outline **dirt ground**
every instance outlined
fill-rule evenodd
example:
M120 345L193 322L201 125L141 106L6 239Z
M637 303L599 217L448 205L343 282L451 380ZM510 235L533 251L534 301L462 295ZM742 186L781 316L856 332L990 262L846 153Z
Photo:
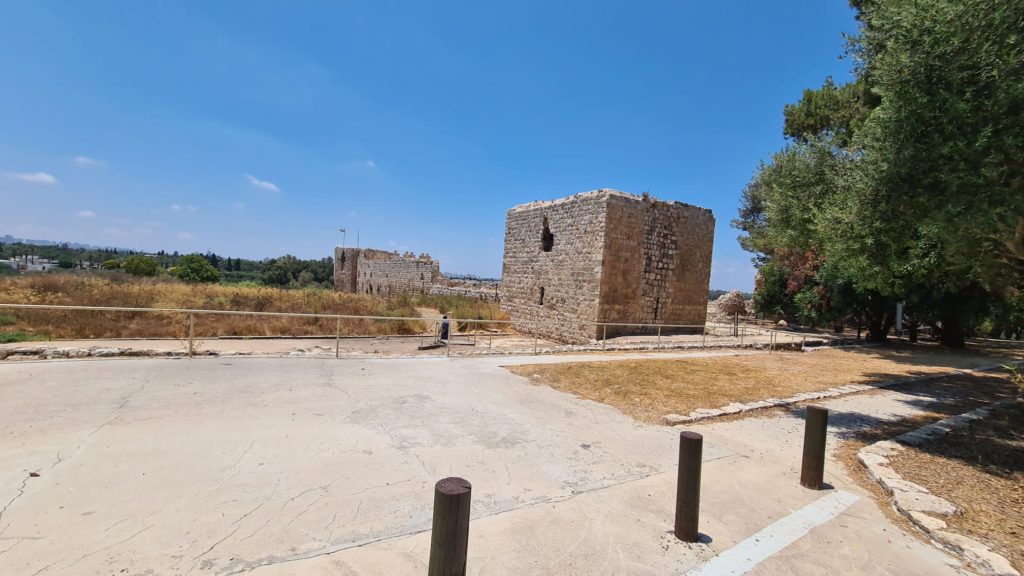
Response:
M893 459L894 468L906 479L926 487L931 492L956 504L964 513L948 519L950 526L956 531L986 543L1009 560L1018 571L1024 572L1024 404L1019 403L996 410L986 419L953 432L940 439L903 452Z
M587 362L550 365L525 365L508 368L515 373L528 378L533 382L613 406L629 416L648 423L658 423L663 415L671 413L686 414L698 408L717 407L733 403L784 397L854 383L877 382L981 366L1024 357L1024 346L982 344L963 351L954 351L927 344L844 349L830 349L806 353L795 352L707 359L645 360L593 363Z
M1015 392L1013 383L1004 373L994 372L986 374L962 375L925 382L910 384L897 388L902 393L921 398L921 412L911 418L883 422L851 432L836 450L835 455L851 478L871 495L889 520L922 541L927 541L907 519L892 509L889 496L872 480L856 457L860 449L875 442L886 440L946 418L956 415L999 401L1013 398ZM930 461L911 463L918 457L918 451L929 450L929 445L906 450L894 463L903 477L927 487L931 491L963 507L956 494L952 494L927 476L949 464L949 460L941 460L938 456L920 455ZM968 466L949 469L941 474L955 480L953 484L965 487L984 473ZM993 494L988 487L971 496L983 502L998 502L1006 505L1007 500L1020 502L1021 483L1018 472L1016 495L1009 498L1004 494ZM1020 542L1021 534L1019 523L1010 536ZM999 486L1001 482L981 481L978 486ZM1001 552L1013 562L1012 557L1004 547ZM988 538L988 543L998 548L997 543ZM951 523L956 526L962 519L954 519ZM942 442L950 441L948 434ZM920 471L911 469L920 466ZM871 394L884 394L880 391ZM1017 451L1019 460L1020 447Z

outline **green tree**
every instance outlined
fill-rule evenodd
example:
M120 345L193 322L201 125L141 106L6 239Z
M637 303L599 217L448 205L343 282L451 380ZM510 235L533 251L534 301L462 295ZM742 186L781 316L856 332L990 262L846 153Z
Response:
M158 276L160 272L160 264L157 259L149 256L138 255L134 255L127 258L122 264L122 269L129 274L136 276L153 277Z
M74 263L71 259L62 257L58 261L58 267L62 269L70 269L74 267Z
M938 319L944 345L960 346L977 319L1000 302L1009 302L1024 271L1024 112L1024 41L1024 14L1013 0L856 0L860 32L851 40L850 53L856 60L857 81L838 87L830 79L819 89L805 91L802 100L785 108L785 133L792 142L769 163L761 166L745 190L736 227L745 233L739 242L755 254L762 275L760 286L773 290L771 297L756 295L755 304L788 310L805 319L856 317L865 321L873 338L883 338L891 322L895 300L906 300L914 325ZM785 276L785 292L780 294L780 272Z
M101 264L101 268L105 270L118 270L121 268L121 264L118 260L114 259L105 259Z
M190 254L181 257L178 263L174 268L173 274L180 279L187 282L198 283L214 283L220 281L220 272L210 264L210 262L202 254Z

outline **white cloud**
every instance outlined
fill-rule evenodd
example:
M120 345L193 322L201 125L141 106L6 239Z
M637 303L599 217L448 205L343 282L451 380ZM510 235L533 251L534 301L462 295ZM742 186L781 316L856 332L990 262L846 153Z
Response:
M259 179L249 174L243 174L243 176L252 186L270 191L276 193L281 192L278 186L272 182Z
M376 163L371 159L370 160L366 160L364 164L368 168L376 170L378 167Z
M195 206L192 205L188 205L186 209L190 212L198 212L199 208Z
M5 177L26 182L33 183L50 185L54 185L58 183L57 179L53 175L43 172L26 173L10 172L4 172L3 174Z
M103 160L96 159L84 156L77 156L72 159L72 163L79 168L85 168L106 166L107 162Z
M240 202L235 202L231 204L231 207L237 210L243 210L247 207L244 203Z
M178 211L182 210L182 206L178 204L172 204L170 207L172 211Z
M354 211L349 211L348 214L349 216L353 217L357 216L357 212L353 210Z
M94 218L98 215L96 213L90 210L82 210L77 213L77 216L81 218Z
M177 238L184 240L190 240L194 239L194 235L190 233L186 232L181 232L177 234Z

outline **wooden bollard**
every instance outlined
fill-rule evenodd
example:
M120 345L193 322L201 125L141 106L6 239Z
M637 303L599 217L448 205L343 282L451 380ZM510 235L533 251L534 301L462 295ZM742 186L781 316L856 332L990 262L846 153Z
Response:
M456 477L448 477L437 482L435 488L433 518L428 576L464 576L466 571L471 495L471 484L467 480Z
M827 426L828 418L828 409L819 406L809 405L806 410L805 429L800 484L809 489L820 490L824 483L824 472Z
M698 538L699 504L700 498L700 483L702 459L702 435L694 432L682 431L680 435L680 439L674 535L679 539L688 542L697 542Z

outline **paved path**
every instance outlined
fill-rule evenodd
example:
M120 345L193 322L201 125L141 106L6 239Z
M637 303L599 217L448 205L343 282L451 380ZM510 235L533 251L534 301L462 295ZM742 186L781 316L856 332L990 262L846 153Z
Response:
M797 486L801 421L791 416L695 426L706 436L701 528L710 544L686 545L671 537L677 431L638 423L607 406L534 385L500 368L505 363L556 361L554 357L345 361L310 359L212 358L23 362L0 366L0 574L295 574L425 574L433 483L448 474L467 477L474 485L470 564L471 574L684 574L824 495ZM844 512L755 566L752 574L955 574L944 555L896 529L835 464L829 464L829 483L861 498ZM920 399L888 392L844 398L829 404L839 412L836 431L916 412Z

